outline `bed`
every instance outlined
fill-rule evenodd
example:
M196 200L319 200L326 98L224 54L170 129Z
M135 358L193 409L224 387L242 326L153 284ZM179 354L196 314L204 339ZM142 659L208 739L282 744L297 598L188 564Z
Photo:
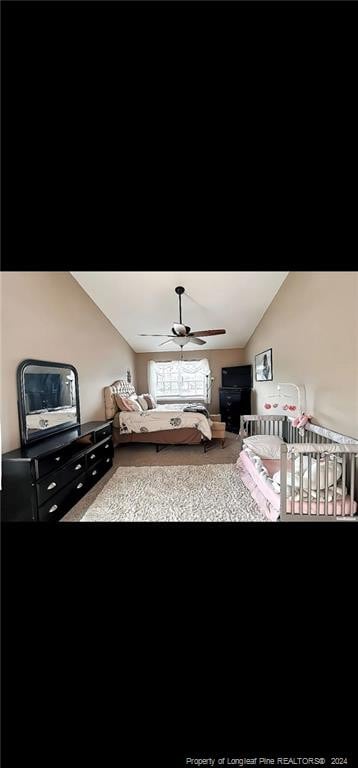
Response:
M41 429L48 429L60 425L73 423L75 425L77 422L77 411L76 407L67 406L62 406L51 410L43 409L26 414L26 425L30 434Z
M211 421L201 413L185 412L186 403L166 405L159 405L155 408L146 411L138 412L119 411L114 395L118 394L127 397L135 396L135 388L123 380L119 380L105 388L104 394L105 402L105 418L113 420L113 441L115 446L124 443L150 443L158 446L171 444L175 445L207 443L211 438Z
M240 431L241 449L236 465L241 478L260 508L270 520L294 521L299 520L309 521L357 519L358 440L351 438L318 425L308 424L301 430L292 426L292 419L286 416L247 415L241 417ZM266 435L268 445L279 445L279 451L273 448L271 458L261 449L253 449L255 440L264 445ZM254 450L259 450L260 456Z

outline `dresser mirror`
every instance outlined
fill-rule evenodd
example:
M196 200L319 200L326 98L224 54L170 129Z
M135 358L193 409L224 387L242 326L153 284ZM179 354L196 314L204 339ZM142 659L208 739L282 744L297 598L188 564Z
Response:
M77 370L74 365L29 359L23 361L17 368L18 403L21 441L22 445L26 445L49 436L80 425L80 408Z

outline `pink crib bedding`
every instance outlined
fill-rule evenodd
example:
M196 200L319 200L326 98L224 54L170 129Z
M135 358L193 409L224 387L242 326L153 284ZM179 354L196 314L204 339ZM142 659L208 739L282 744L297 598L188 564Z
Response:
M278 519L280 512L280 496L273 491L261 477L245 451L241 451L236 465L242 480L248 489L262 512L267 516L269 520L274 521ZM279 470L280 464L280 460L262 460L271 475L271 467L269 468L268 464L275 464L274 473Z
M260 475L255 466L245 451L241 451L236 465L242 480L246 486L250 491L253 498L264 513L271 521L278 520L280 513L280 495L271 488ZM280 469L280 460L274 460L262 459L262 464L265 466L271 477ZM344 512L344 516L351 516L351 498L348 494L345 499ZM324 502L320 502L319 507L319 515L325 515L325 507ZM327 510L328 515L333 515L333 503L328 501ZM300 511L300 503L296 500L293 505L293 509L296 514ZM311 506L311 516L316 514L316 504L312 499ZM303 514L308 514L308 505L305 500L302 505ZM337 516L341 516L342 512L339 503L337 506ZM291 514L291 501L287 501L287 511ZM357 504L354 500L353 509L353 514L356 514L357 508Z

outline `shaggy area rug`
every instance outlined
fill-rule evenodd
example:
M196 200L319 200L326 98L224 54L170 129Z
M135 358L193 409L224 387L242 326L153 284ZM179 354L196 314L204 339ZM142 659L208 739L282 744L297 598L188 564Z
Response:
M226 464L213 464L202 466L183 466L121 467L115 472L81 519L81 522L149 522L180 522L184 521L211 522L249 522L265 521L265 517L259 509L241 480L238 472L234 465Z

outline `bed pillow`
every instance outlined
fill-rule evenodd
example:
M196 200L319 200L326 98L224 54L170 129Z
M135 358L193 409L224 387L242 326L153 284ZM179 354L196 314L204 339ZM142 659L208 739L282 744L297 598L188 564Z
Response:
M135 402L136 401L131 400L127 397L116 394L115 396L115 400L118 407L120 411L134 411L138 410L139 406L139 404L137 408Z
M317 468L317 461L313 460L312 462L311 479L311 488L317 491L317 485L319 490L325 489L325 462L322 458L319 463L319 468ZM328 487L333 486L334 480L338 481L341 477L342 473L342 468L341 464L337 462L335 468L333 458L328 459L327 474L327 483ZM306 491L308 488L308 470L306 470L303 476L303 487Z
M318 480L317 463L316 459L312 459L311 464L311 490L316 492L318 484L320 490L325 489L325 461L321 458L319 465L319 478ZM333 459L328 460L327 483L328 487L333 486L335 477L338 482L342 475L342 466L337 462L335 468ZM307 491L309 483L308 470L308 457L303 454L302 461L302 484L303 490ZM294 484L295 488L300 488L299 457L296 457L294 464L295 473L294 476ZM291 475L291 461L289 459L287 469L287 485L292 486ZM280 486L280 470L273 477L273 481Z
M138 411L142 412L143 410L142 406L136 393L132 395L131 394L129 398L135 405L135 409Z
M151 395L147 393L142 395L145 399L147 403L148 407L148 409L153 409L157 407L157 404L155 400L152 395Z
M149 410L148 409L148 404L146 399L143 395L139 395L141 396L138 396L138 402L139 402L141 406L143 411Z
M268 459L280 459L280 452L281 446L284 441L280 437L271 435L255 435L257 436L248 437L243 440L243 445L249 448L257 455L261 458Z
M140 412L141 412L142 414L143 410L141 406L141 405L137 399L138 398L134 399L130 398L132 403L134 406L135 411Z

